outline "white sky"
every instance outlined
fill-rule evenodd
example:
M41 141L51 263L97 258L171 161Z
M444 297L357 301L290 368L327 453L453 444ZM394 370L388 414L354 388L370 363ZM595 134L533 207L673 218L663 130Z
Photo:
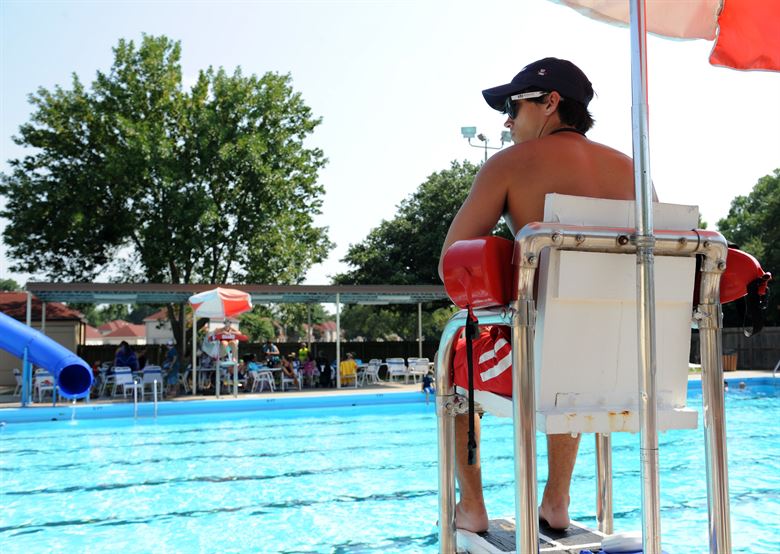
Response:
M70 86L71 71L90 84L97 69L107 70L113 58L111 49L120 38L140 40L142 32L181 40L184 83L193 82L198 70L211 65L233 70L239 64L245 73L291 72L294 86L323 121L311 139L331 160L320 176L326 190L324 209L316 223L328 226L331 240L337 243L328 260L309 271L307 284L323 284L346 267L339 262L350 244L359 242L384 219L392 219L399 202L411 194L431 173L447 168L451 160L482 160L483 151L469 147L460 135L460 126L475 125L498 145L503 117L483 103L480 90L508 82L525 64L548 55L570 59L580 66L593 82L597 97L590 105L598 124L588 136L631 155L629 31L595 22L547 0L281 1L218 2L214 1L91 1L73 2L2 0L0 51L0 157L3 171L8 171L7 160L24 154L10 139L31 112L25 97L39 87ZM780 73L743 72L711 67L707 61L712 42L684 42L650 37L648 49L652 176L661 201L698 204L711 229L727 212L733 196L748 194L758 179L780 166ZM3 250L0 256L0 278L12 277L24 284L28 276L10 274Z

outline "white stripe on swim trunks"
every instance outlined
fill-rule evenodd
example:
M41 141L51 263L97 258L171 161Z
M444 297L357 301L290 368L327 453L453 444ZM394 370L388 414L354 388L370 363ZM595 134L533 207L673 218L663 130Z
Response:
M490 369L485 371L480 374L482 378L483 382L496 377L502 373L507 369L511 367L512 360L511 357L511 352L508 355L498 361L498 363Z
M491 359L496 358L496 352L505 346L509 344L505 339L501 338L495 342L493 349L485 352L481 355L478 361L478 364L483 364Z

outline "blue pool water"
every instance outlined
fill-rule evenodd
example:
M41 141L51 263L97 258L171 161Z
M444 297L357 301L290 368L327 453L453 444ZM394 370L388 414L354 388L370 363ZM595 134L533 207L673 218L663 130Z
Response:
M435 421L432 406L413 404L183 416L133 420L62 421L5 425L0 431L0 543L3 553L68 552L100 553L191 552L383 553L388 552L437 552L436 519L437 510ZM771 385L751 386L744 390L732 386L726 397L734 552L780 553L780 426L780 395ZM706 551L707 508L702 427L695 431L675 431L661 435L663 545L668 552L698 554ZM487 416L484 420L483 462L489 509L493 517L513 514L511 423ZM619 433L613 437L613 451L616 530L640 528L638 437ZM584 438L573 482L572 517L595 527L595 476L592 435ZM539 437L539 479L547 477L543 437ZM701 406L699 391L689 393L689 406Z

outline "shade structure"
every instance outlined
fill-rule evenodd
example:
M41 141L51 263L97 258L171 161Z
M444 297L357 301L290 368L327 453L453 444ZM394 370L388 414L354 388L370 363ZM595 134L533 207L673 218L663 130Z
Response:
M780 71L780 3L776 0L646 0L647 20L647 31L664 37L715 40L709 60L712 65L744 70L765 70ZM593 19L626 25L629 21L629 0L557 0L562 4L566 5Z
M188 299L193 308L195 315L199 317L218 318L223 318L232 317L248 311L252 309L251 295L240 290L218 287L217 288L194 295Z

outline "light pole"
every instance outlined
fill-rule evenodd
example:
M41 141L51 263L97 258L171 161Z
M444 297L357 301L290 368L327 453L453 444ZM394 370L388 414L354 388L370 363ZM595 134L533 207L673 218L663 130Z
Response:
M488 155L488 150L499 150L503 147L505 143L511 143L512 141L510 132L507 130L502 131L500 139L502 145L498 147L492 147L488 146L489 139L482 133L477 134L477 127L461 127L462 136L467 139L470 146L478 148L483 148L484 150L485 161L487 161ZM472 144L471 140L475 137L484 144Z

